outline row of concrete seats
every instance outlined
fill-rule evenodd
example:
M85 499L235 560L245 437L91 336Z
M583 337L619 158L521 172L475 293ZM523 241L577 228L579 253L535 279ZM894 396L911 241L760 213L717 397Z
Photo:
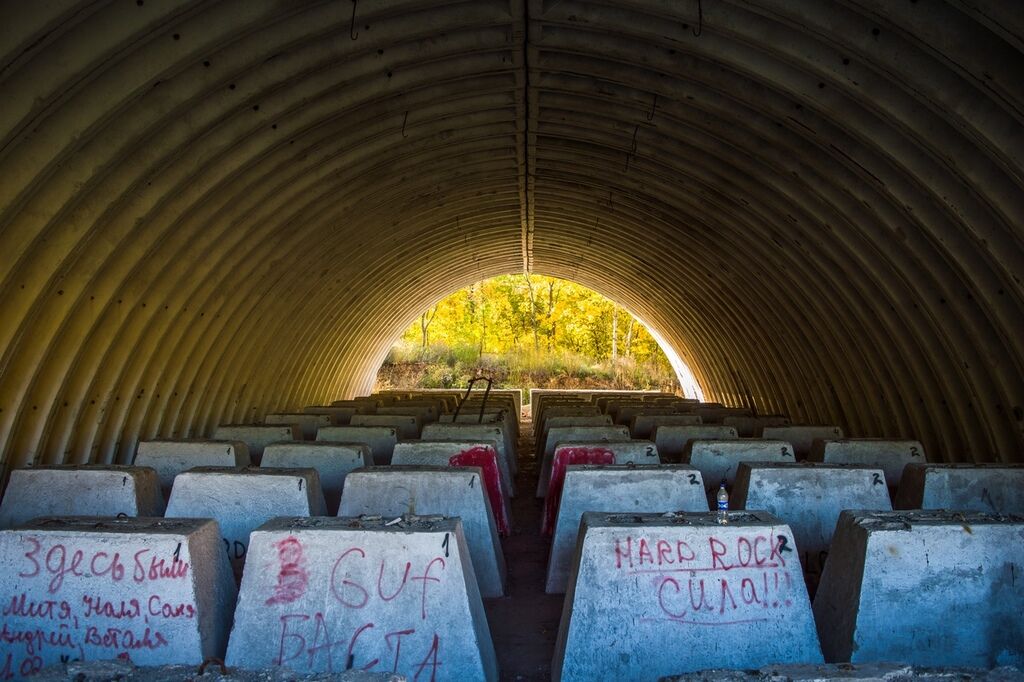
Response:
M1024 517L968 512L932 511L898 512L844 511L839 518L831 555L812 605L796 558L799 541L785 521L763 511L729 513L728 524L720 525L713 514L584 514L556 644L553 679L649 679L712 668L719 671L751 669L776 664L897 662L925 666L973 666L1024 665L1024 584L1014 578L1024 566Z

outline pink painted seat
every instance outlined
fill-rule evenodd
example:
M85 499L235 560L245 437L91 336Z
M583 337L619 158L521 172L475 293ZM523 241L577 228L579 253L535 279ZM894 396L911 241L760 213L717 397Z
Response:
M481 469L483 480L494 516L499 535L508 536L510 532L508 520L505 511L505 502L500 480L496 452L493 448L480 446L471 448L449 458L450 466L467 467L477 467Z
M545 511L542 523L542 534L549 536L553 534L565 477L567 466L588 464L597 465L609 465L615 463L615 454L609 449L598 447L561 447L556 449L552 465L551 475L547 495L545 499Z

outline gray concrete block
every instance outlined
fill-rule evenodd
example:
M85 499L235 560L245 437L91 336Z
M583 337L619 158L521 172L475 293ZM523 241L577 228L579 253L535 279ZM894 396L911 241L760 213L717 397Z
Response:
M338 516L380 515L388 520L405 515L437 515L460 517L482 598L504 597L506 581L506 567L491 506L479 469L445 467L403 466L393 464L388 467L367 468L352 473L347 480Z
M977 465L967 464L910 464L905 467L895 502L896 509L945 509L1018 514L1024 515L1024 465L992 464Z
M656 445L660 454L665 461L679 462L681 458L686 445L690 440L703 440L738 439L736 428L717 425L703 425L685 426L666 425L655 428L652 438Z
M251 562L259 570L245 571L225 662L232 667L255 669L279 665L300 672L339 672L347 669L390 670L420 680L498 680L497 661L460 520L428 517L387 526L387 521L342 517L335 519L277 519L252 532Z
M636 416L669 416L677 414L672 407L659 407L648 404L637 406L628 406L620 408L614 415L615 424L629 426Z
M826 558L839 515L845 509L892 510L882 470L851 465L799 463L742 462L739 466L734 487L730 497L730 509L764 510L783 520L792 530L812 595Z
M318 428L333 425L334 421L330 414L315 414L302 412L304 413L275 413L267 414L264 418L264 424L277 426L284 425L298 425L303 440L315 440Z
M510 497L512 489L507 467L503 465L497 449L497 441L425 441L405 443L399 443L396 447L392 465L417 466L453 466L450 461L454 457L486 451L494 452L498 467L499 489L496 496L493 492L490 497L500 531L507 534L511 517ZM492 503L496 497L500 499L497 504Z
M398 441L398 431L393 427L367 426L341 426L325 427L318 430L317 441L340 443L351 443L367 445L371 451L374 465L384 465L390 463L395 446Z
M179 473L195 467L208 466L237 467L248 466L252 463L247 444L239 441L189 440L156 440L139 442L133 465L149 467L156 470L164 498L169 497L174 480Z
M725 418L742 417L753 417L751 411L747 408L738 408L719 406L714 407L713 406L699 406L693 411L702 418L703 423L710 424L723 424Z
M165 506L156 471L148 467L105 465L68 465L64 466L44 466L12 471L0 508L0 528L12 528L38 516L119 516L163 516Z
M740 462L796 462L792 446L785 441L756 439L724 439L720 440L691 440L686 444L680 461L700 471L708 491L712 495L717 493L721 481L725 478L728 490L732 490L738 466Z
M348 444L319 441L320 442L291 442L270 444L265 449L261 468L313 468L318 472L320 484L325 499L327 513L333 515L337 512L346 475L355 469L373 465L372 453L369 446L361 444Z
M420 438L423 426L419 417L408 415L381 414L379 408L377 413L370 415L354 415L350 421L351 426L378 427L387 427L394 428L400 440Z
M545 419L543 425L535 431L535 451L542 451L547 438L548 433L551 428L574 427L592 427L605 426L610 427L614 425L610 415L599 415L590 414L586 415L566 416L552 416Z
M577 544L580 521L584 512L632 513L677 511L707 512L703 481L699 471L678 465L643 466L568 466L557 495L554 486L546 501L545 517L549 531L553 534L547 569L546 593L564 593L568 585L572 556Z
M48 665L72 659L112 659L124 655L140 665L184 664L197 665L208 658L224 656L236 591L215 522L205 519L170 520L149 518L47 517L18 529L0 532L0 602L4 606L0 642L0 677L22 679Z
M556 444L546 476L543 471L538 483L537 497L547 497L553 476L557 475L560 468L564 474L564 467L582 455L588 464L603 463L599 459L595 461L594 456L604 454L611 455L611 464L620 465L655 466L662 463L653 441L627 440L616 442L590 441L562 443Z
M763 417L741 416L725 416L721 422L723 426L731 426L736 429L738 436L742 438L758 437L766 426L787 426L791 424L791 420L787 417L781 416L767 416Z
M516 447L509 430L498 424L472 424L453 423L449 424L431 424L424 427L421 440L426 441L496 441L499 459L506 463L501 466L511 472L517 470L516 459ZM514 480L509 476L508 488L514 496L515 491Z
M248 671L223 668L216 661L207 665L203 674L199 674L196 665L136 666L127 661L115 660L111 661L72 661L47 668L33 677L33 682L109 682L114 679L120 682L296 682L300 679L304 682L408 682L407 676L387 672L373 673L355 670L315 675L302 675L280 668L257 671Z
M304 413L313 414L321 414L329 416L332 421L331 426L349 425L352 415L356 414L357 408L351 407L313 406L304 407Z
M888 488L893 491L898 487L904 467L908 464L926 464L926 458L923 445L916 440L896 440L866 438L834 440L816 439L813 443L807 461L869 466L883 470Z
M825 657L830 662L897 661L910 664L933 666L961 665L987 667L1024 664L1024 581L1017 583L1015 578L1024 572L1024 517L967 512L925 511L877 513L847 510L841 515L815 601L814 611Z
M542 450L538 449L538 453L543 453L541 459L541 467L536 496L543 497L546 493L551 471L556 445L567 443L596 443L601 444L615 442L624 442L630 440L628 428L623 426L567 426L548 428Z
M814 440L819 439L831 439L835 440L843 438L843 432L839 427L833 426L798 425L788 426L764 426L761 431L761 437L765 439L773 439L786 441L792 444L796 453L797 460L802 461L808 459Z
M631 437L637 439L651 439L654 431L659 426L694 426L702 424L701 419L698 415L674 414L659 415L639 414L634 416L629 425Z
M211 518L217 521L223 543L223 550L231 562L236 578L240 577L248 547L250 531L270 519L279 516L321 516L327 513L317 473L314 469L245 469L197 468L177 475L165 514L166 518Z
M418 419L420 425L438 421L440 411L436 405L414 405L401 401L389 406L377 408L376 416L412 416Z
M479 409L454 415L450 414L442 415L439 419L439 423L476 425L487 424L499 424L505 427L505 449L512 453L516 452L514 445L518 442L520 433L518 420L510 410L503 409L493 412L485 411L481 422ZM513 475L518 472L517 458L513 456L508 459Z
M241 441L246 444L253 464L259 464L262 457L263 450L268 443L292 440L298 441L303 439L300 426L293 425L220 425L214 431L213 440Z
M793 546L792 532L782 521L766 513L730 512L728 525L719 525L714 514L584 514L557 639L552 674L554 680L655 680L661 676L710 668L752 668L770 664L823 662L808 597Z
M342 400L332 402L331 407L350 408L355 410L355 414L374 414L380 403L375 400L371 401L367 400L358 401L354 400Z

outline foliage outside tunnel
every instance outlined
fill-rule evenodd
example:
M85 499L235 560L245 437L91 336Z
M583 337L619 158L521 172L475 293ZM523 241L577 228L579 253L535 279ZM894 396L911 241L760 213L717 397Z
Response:
M620 306L590 289L556 278L520 274L500 276L477 283L448 296L423 313L407 328L378 372L376 389L411 388L462 388L475 376L493 376L497 388L587 388L679 390L678 380L665 354L645 327Z

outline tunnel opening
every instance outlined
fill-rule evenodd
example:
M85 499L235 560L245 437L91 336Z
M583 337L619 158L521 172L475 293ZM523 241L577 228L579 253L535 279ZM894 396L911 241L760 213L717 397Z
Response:
M656 390L702 400L703 392L681 356L628 310L593 290L562 279L535 274L518 273L476 282L431 304L401 333L378 371L374 390L464 387L474 376L493 378L495 387L521 390L528 404L531 388L561 389Z

